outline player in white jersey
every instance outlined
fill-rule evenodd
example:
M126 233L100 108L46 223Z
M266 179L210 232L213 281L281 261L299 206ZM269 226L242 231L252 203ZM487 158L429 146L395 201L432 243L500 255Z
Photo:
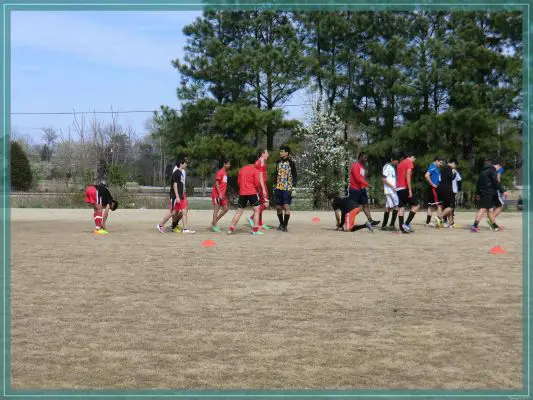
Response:
M395 226L398 210L399 200L396 191L396 166L398 163L399 159L398 155L394 154L390 157L390 162L384 165L382 173L384 186L384 191L386 198L386 206L381 230L396 230ZM387 227L390 211L392 210L392 216L390 224Z

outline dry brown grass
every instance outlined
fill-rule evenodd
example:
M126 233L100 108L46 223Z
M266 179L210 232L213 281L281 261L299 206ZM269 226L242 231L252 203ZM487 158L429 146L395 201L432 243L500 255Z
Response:
M499 233L490 232L485 224L481 234L472 234L464 229L440 231L421 226L426 214L418 214L413 225L418 231L410 236L361 231L352 234L332 231L333 213L299 212L291 220L289 233L271 231L262 237L250 237L244 226L235 238L208 232L209 211L190 212L191 226L199 231L196 235L158 234L154 226L164 211L120 210L110 216L108 237L92 235L91 210L12 210L12 388L17 389L44 388L79 388L302 389L394 388L497 389L521 388L521 215L509 213L499 218L507 229ZM509 253L497 256L487 254L490 247L498 243ZM472 221L473 212L457 216L464 227ZM215 238L217 247L202 248L201 241ZM265 221L275 223L275 213L269 211ZM318 225L310 222L315 214L323 219ZM232 213L220 225L227 227Z

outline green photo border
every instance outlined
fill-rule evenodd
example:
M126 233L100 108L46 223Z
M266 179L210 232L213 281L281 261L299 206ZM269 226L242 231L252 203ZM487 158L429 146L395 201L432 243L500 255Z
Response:
M530 99L531 78L530 73L532 62L530 50L531 22L530 2L526 1L492 2L487 0L462 2L458 0L438 1L401 1L397 0L366 2L297 0L264 2L254 1L169 1L145 2L138 0L117 0L110 2L88 0L77 2L60 0L48 3L0 0L2 10L0 34L2 65L2 88L0 123L3 128L2 143L0 147L0 159L2 207L1 227L2 269L2 293L1 300L3 325L2 334L2 354L1 371L2 387L0 397L13 399L58 398L167 398L171 397L190 398L264 398L268 397L287 398L317 397L324 398L402 398L423 399L438 398L525 399L530 398L530 327L530 290L531 286L529 266L531 261L530 238L531 222L530 197L532 171L529 126L531 116ZM523 42L524 46L523 79L524 102L523 107L523 193L524 209L522 213L523 223L522 313L523 319L522 344L523 348L522 377L523 386L521 390L340 390L292 390L288 391L252 390L215 391L211 390L131 390L125 391L69 390L61 391L11 390L10 313L10 171L9 165L10 145L9 135L10 129L10 11L116 10L139 11L171 10L178 11L189 11L200 10L207 7L221 9L273 9L382 10L386 9L403 10L422 9L426 10L447 9L471 10L476 9L520 9L523 13Z

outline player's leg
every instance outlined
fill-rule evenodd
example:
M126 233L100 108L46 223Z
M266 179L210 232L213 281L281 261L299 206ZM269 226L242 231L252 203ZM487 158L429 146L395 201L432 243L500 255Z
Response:
M160 221L156 226L156 228L160 233L164 233L166 231L165 230L164 226L169 219L174 217L176 213L175 209L176 205L175 201L171 200L170 201L170 208Z
M257 195L255 200L251 200L253 208L254 213L253 215L253 219L254 225L252 229L252 234L257 235L261 235L264 233L261 231L259 231L260 225L259 221L260 219L261 206L262 204L259 195Z
M399 227L401 232L405 234L409 234L409 231L405 229L404 215L405 213L405 205L408 204L408 190L406 189L402 189L397 191L398 199L399 203L398 208L398 213Z
M228 234L233 234L235 229L235 227L238 223L241 217L248 202L248 198L245 196L239 196L238 205L238 207L229 227Z
M187 199L183 199L180 203L183 223L183 228L182 232L186 234L192 234L196 233L195 231L188 228L188 201Z
M386 193L385 198L386 196L386 201L384 214L382 223L381 230L387 230L389 229L387 224L388 224L390 212L392 207L393 207L392 202L391 195Z
M225 199L224 199L221 204L221 208L217 217L216 223L218 224L218 223L223 216L227 213L229 209L227 200Z
M405 226L408 230L410 232L414 232L410 225L416 214L419 208L418 200L417 199L414 194L411 198L408 198L408 202L410 206L410 211L407 219L405 222Z
M283 214L284 212L283 219L283 232L288 232L288 225L291 214L291 210L290 207L292 203L292 197L291 192L287 190L288 191L282 191L282 200Z
M212 199L213 209L213 214L211 227L213 231L216 228L218 220L218 216L220 208L220 204L219 206L218 201L217 197Z
M282 191L279 189L275 189L274 192L274 199L276 204L276 208L277 216L279 221L279 225L277 229L278 231L282 231L283 229L284 220L283 211L283 200Z

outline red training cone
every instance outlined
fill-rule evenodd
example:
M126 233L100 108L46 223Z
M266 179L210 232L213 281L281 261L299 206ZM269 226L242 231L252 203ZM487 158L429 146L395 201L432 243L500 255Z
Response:
M312 222L315 223L320 222L320 218L316 217L314 217L313 219L312 217Z
M498 246L493 246L489 251L490 254L504 254L506 253L504 249L502 247Z
M206 240L202 242L202 246L205 247L212 247L216 245L216 243L212 240Z

